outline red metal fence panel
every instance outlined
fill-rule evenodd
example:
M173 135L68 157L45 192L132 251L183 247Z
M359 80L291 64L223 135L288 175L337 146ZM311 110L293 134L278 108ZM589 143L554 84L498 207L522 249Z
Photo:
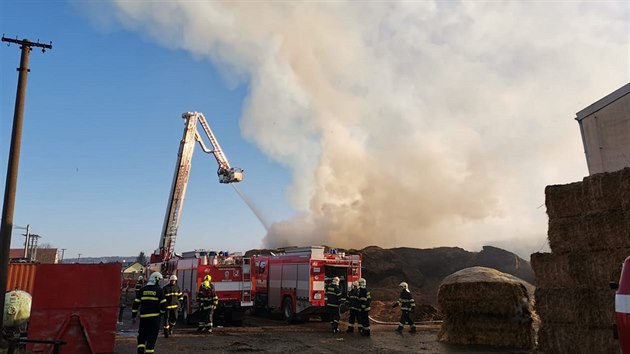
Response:
M119 310L120 281L121 263L109 264L38 264L33 293L33 301L28 331L28 339L45 340L62 340L68 343L61 347L61 354L114 353L116 323ZM30 353L51 353L51 346L40 344L29 344L26 351Z

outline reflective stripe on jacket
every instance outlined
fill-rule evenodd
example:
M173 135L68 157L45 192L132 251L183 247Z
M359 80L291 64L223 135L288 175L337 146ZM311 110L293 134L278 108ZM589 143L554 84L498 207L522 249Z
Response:
M343 297L341 288L337 285L331 282L326 288L325 297L326 305L330 307L339 307L345 299Z
M163 313L165 313L166 307L166 300L162 289L157 285L148 285L138 290L138 291L132 307L132 318L135 318L139 313L141 318L154 317L159 316Z
M415 301L408 289L403 289L401 292L400 297L399 295L398 303L403 311L411 311L415 306Z
M352 288L348 293L348 305L350 310L360 310L360 308L359 295L358 297L359 292L358 288Z
M168 283L163 289L165 297L167 301L166 309L174 309L178 307L181 300L183 300L183 294L180 289L176 284L172 284Z
M366 288L361 288L360 287L358 296L359 296L360 311L365 312L370 311L371 309L371 295L368 289Z
M218 297L215 291L213 284L207 287L202 284L199 289L197 296L197 298L201 303L202 308L205 310L209 309L213 306L218 306Z

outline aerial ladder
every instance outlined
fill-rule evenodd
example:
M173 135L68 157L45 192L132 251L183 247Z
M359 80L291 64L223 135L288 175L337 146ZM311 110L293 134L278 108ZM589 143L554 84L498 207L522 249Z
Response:
M160 262L167 262L174 257L174 248L187 186L189 178L195 142L199 143L203 151L214 156L218 165L217 175L220 183L228 184L243 181L243 170L236 167L231 167L215 136L202 113L198 112L186 112L181 115L185 122L185 130L180 145L176 167L158 249L151 257L151 263ZM199 124L210 142L211 148L207 147L198 130Z

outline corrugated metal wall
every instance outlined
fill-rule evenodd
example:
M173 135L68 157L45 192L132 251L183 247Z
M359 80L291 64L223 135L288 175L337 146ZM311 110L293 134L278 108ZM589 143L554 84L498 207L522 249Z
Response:
M37 264L33 263L9 263L9 268L7 286L7 291L9 291L17 289L25 291L32 295L33 288L36 271Z

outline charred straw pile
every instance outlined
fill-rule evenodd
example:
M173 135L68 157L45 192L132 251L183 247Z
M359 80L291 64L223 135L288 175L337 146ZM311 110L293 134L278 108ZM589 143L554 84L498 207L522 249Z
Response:
M438 291L438 304L444 314L445 318L438 336L439 341L458 344L476 344L503 347L531 349L535 344L534 318L532 314L532 295L534 287L530 284L518 278L491 268L481 267L472 267L461 270L446 277L442 282Z
M548 239L552 253L536 253L531 256L531 264L536 276L536 310L542 322L538 335L538 351L545 353L619 353L618 343L613 338L611 327L614 316L614 292L609 289L609 281L619 281L622 263L630 254L630 167L616 172L598 174L584 178L582 182L549 186L545 189L547 213L549 218Z

